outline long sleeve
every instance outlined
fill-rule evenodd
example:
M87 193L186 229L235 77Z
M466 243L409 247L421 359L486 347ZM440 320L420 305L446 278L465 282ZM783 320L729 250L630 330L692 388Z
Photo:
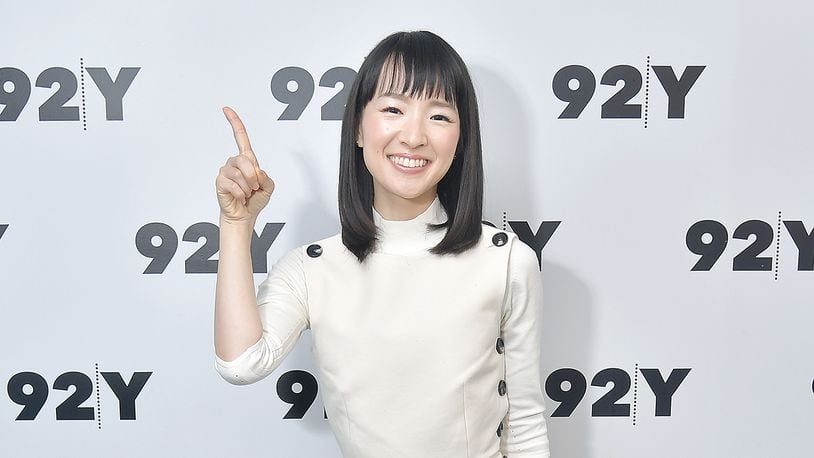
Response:
M220 375L232 384L243 385L253 383L269 375L293 349L303 330L309 328L306 285L303 267L303 251L301 247L288 252L274 264L267 277L258 288L257 301L263 332L260 340L251 346L235 359L227 362L215 355L215 366Z
M547 428L544 416L544 399L541 378L540 360L541 356L541 338L540 323L542 311L543 290L541 277L536 256L532 249L516 237L512 237L509 265L509 292L507 296L501 325L505 349L506 384L509 406L507 428L502 438L504 442L503 447L509 458L542 458L550 456L548 443Z

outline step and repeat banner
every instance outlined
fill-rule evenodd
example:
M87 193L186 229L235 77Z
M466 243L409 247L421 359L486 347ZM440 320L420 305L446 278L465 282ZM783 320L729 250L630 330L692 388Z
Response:
M0 43L0 286L0 457L197 456L340 457L326 420L308 331L282 365L268 378L249 386L231 386L215 371L213 341L214 286L218 255L218 207L213 186L219 167L237 151L221 106L232 106L243 118L259 160L278 185L256 226L252 254L256 285L285 251L338 232L337 187L340 120L349 86L366 53L391 31L428 29L446 38L470 66L480 102L486 173L485 220L515 233L538 253L545 290L542 364L552 456L565 458L738 457L805 457L814 454L814 212L811 133L814 71L814 7L805 2L556 2L413 2L408 5L352 0L341 2L12 2L4 4Z

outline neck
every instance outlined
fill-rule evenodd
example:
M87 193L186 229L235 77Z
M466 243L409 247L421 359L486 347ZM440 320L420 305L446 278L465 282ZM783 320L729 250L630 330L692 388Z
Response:
M437 195L433 192L428 192L421 196L412 199L408 199L385 193L374 193L374 208L384 219L394 221L404 221L413 219L424 212L432 203Z
M387 219L374 208L373 215L377 231L375 253L401 255L426 253L430 249L438 244L445 235L446 230L432 230L428 225L432 224L436 225L444 223L447 219L440 201L435 196L430 204L423 212L408 220L399 220Z

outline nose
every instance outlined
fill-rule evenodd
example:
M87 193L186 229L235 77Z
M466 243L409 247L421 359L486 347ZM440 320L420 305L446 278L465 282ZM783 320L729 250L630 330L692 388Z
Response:
M424 123L420 116L413 115L411 116L405 116L403 124L399 133L399 140L402 144L411 148L415 148L425 145L427 140Z

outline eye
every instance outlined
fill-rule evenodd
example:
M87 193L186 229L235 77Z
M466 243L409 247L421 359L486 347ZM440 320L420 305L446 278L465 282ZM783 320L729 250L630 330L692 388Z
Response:
M451 122L451 120L448 116L439 114L438 114L431 116L431 119L439 121L442 121Z
M398 108L391 106L389 106L380 111L394 114L400 114L401 112Z

